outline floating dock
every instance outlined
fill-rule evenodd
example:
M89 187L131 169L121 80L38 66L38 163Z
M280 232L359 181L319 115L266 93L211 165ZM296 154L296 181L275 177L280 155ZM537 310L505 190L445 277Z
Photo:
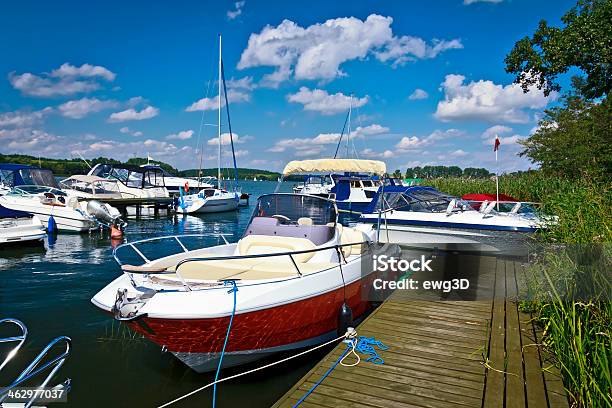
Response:
M128 198L106 199L95 199L98 201L106 203L116 208L123 213L127 213L127 207L135 207L137 216L140 214L143 207L152 207L156 214L161 209L168 209L172 208L174 197L150 197L148 198Z
M385 363L378 365L363 360L355 367L337 366L323 382L301 403L299 407L375 407L386 408L417 407L440 408L450 407L499 408L569 407L568 399L558 372L538 345L541 334L533 323L530 315L520 311L516 301L522 276L521 264L517 261L482 257L478 286L490 289L494 295L485 300L464 301L424 300L394 300L394 296L387 300L357 327L357 334L376 338L388 346L388 350L379 352ZM336 347L275 404L276 408L293 407L323 375L345 350L346 345L342 343Z

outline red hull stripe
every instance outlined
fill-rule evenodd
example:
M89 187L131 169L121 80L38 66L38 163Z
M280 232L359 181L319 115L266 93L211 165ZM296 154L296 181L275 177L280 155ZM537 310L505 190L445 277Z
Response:
M343 288L314 297L267 309L235 315L226 350L228 352L235 352L262 349L290 344L314 338L337 329L339 310L343 302ZM165 345L170 352L209 353L221 352L230 317L203 319L163 319L144 317L140 321L130 322L132 328L160 345ZM354 319L359 317L369 308L369 302L362 300L368 298L360 292L371 288L370 278L367 285L365 280L359 280L346 287L347 304L351 307Z

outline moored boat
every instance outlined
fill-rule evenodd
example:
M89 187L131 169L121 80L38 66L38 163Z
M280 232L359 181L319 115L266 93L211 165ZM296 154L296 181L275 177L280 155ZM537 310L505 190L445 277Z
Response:
M11 244L42 243L46 235L45 228L39 218L35 216L24 216L26 217L4 218L0 218L0 246Z
M387 186L380 189L372 203L361 216L359 221L374 226L380 225L380 240L412 247L476 251L499 251L511 254L521 254L525 249L526 238L531 234L546 226L548 222L534 213L520 213L513 211L504 213L495 211L496 202L486 203L477 211L465 201L443 193L431 187L414 186L410 187L398 186Z
M318 197L292 194L270 194L259 197L249 224L239 242L188 251L178 237L158 238L179 242L185 251L150 261L139 241L115 249L115 256L121 265L121 251L137 249L143 257L142 265L122 265L123 274L97 293L92 300L93 304L129 324L132 328L169 351L194 370L203 372L215 369L219 360L229 322L234 317L223 362L224 367L246 363L273 353L321 343L337 336L340 308L345 303L349 306L355 319L361 318L368 309L369 282L374 276L366 261L374 250L374 233L346 227L337 223L337 209L332 201ZM397 256L399 252L396 246L386 246L380 250ZM234 286L238 293L231 293Z

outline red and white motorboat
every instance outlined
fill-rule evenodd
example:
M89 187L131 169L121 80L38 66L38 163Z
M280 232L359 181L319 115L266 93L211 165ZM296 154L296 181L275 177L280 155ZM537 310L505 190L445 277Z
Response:
M187 251L179 236L159 238L153 240L172 239L182 247L183 252L150 261L139 249L139 241L116 248L115 256L121 265L118 254L121 248L134 250L145 261L141 266L122 265L123 274L95 295L91 301L98 307L114 314L116 319L125 321L135 330L169 351L194 370L204 372L216 369L234 307L233 283L237 286L235 313L223 361L223 368L246 363L276 352L319 344L338 336L340 310L345 302L350 307L354 319L360 319L370 306L369 297L374 276L371 253L400 256L396 245L374 246L376 231L369 228L362 230L345 227L337 223L337 209L333 201L313 196L294 194L272 194L259 197L253 216L239 242Z

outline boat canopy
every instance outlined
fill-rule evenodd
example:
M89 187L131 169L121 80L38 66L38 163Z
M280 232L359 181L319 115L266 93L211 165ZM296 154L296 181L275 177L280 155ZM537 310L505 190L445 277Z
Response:
M384 162L376 160L348 159L316 159L312 160L292 161L288 163L283 171L283 176L299 173L366 173L382 175L386 172L386 166Z
M376 213L380 211L396 210L401 211L430 212L439 212L446 211L448 204L455 199L459 207L465 206L465 209L472 209L467 202L450 195L443 193L432 187L416 186L404 187L406 186L386 186L383 188L379 189L376 195L364 213Z
M57 187L57 183L51 170L39 168L27 165L4 163L0 165L0 184L10 187L22 185L40 185L44 186Z
M142 189L156 187L165 187L163 172L158 168L144 168L139 166L119 164L104 163L98 164L91 169L88 175L96 176L109 179L116 179L129 187Z

